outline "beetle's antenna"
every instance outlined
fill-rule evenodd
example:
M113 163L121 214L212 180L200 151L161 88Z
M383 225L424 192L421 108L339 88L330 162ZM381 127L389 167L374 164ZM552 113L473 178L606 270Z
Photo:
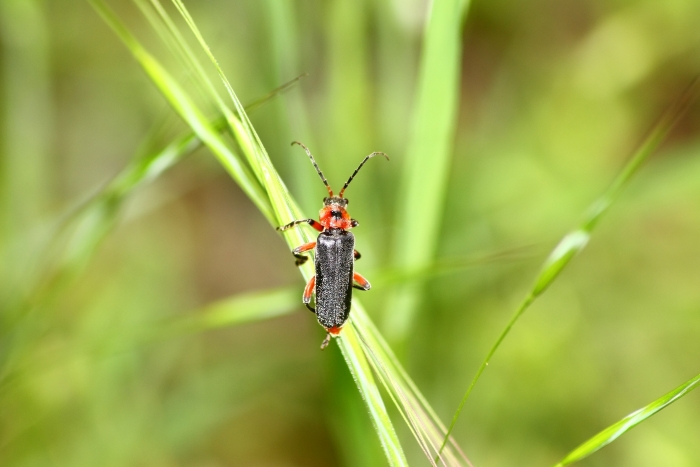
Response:
M313 165L327 189L330 197L333 197L333 192L326 179L317 164L309 149L305 145L298 141L293 141L291 144L292 146L296 144L300 146L305 150L311 161Z
M353 173L340 191L338 196L342 198L344 192L347 188L353 179L365 163L370 159L375 156L380 155L384 156L388 160L389 160L388 156L382 152L374 152L369 155L364 158L364 159Z

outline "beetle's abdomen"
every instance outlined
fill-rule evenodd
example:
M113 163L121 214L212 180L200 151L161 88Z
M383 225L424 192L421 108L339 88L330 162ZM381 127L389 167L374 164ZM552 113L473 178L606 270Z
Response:
M316 276L316 312L318 320L325 329L340 328L347 320L350 309L352 295L354 238L353 234L347 231L340 230L322 231L317 240L315 260Z

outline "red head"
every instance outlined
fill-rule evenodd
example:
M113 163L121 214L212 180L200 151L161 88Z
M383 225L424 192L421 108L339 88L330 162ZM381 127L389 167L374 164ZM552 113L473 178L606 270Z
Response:
M324 198L324 206L319 213L319 219L325 230L336 228L346 230L356 226L357 222L351 218L346 209L348 203L348 199L332 196Z
M308 148L302 144L296 141L291 144L297 144L304 148L321 179L328 191L329 197L324 198L324 207L319 211L320 222L326 230L335 228L347 230L358 225L357 221L351 218L346 209L349 202L343 195L350 183L368 159L380 154L389 160L388 156L381 152L375 152L367 156L363 160L347 181L336 197Z

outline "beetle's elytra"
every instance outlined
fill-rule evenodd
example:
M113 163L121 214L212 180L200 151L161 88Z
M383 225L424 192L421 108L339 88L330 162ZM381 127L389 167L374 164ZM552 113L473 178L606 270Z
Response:
M303 303L316 315L319 322L328 332L321 346L322 350L329 344L331 336L337 336L348 318L352 299L352 289L368 290L372 287L367 280L354 270L354 262L361 256L354 247L355 241L354 236L349 230L357 226L358 222L350 217L347 211L348 200L343 195L348 186L367 160L377 155L381 155L388 159L385 153L375 152L365 157L335 197L332 190L308 148L295 140L291 145L298 144L305 150L313 165L327 189L329 196L323 199L324 205L319 214L319 221L312 219L297 220L276 229L283 231L301 224L307 224L320 232L316 241L301 245L292 251L298 266L306 262L309 258L301 253L315 252L315 275L308 281L303 294ZM310 305L311 297L315 292L315 308Z

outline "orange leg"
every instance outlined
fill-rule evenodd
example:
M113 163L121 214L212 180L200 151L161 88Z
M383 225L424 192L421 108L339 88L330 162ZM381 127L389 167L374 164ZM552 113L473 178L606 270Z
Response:
M314 274L308 282L304 290L303 297L303 302L308 309L315 313L315 309L310 306L311 298L315 287L316 281L316 277Z
M371 285L368 280L363 277L363 276L356 272L354 272L353 277L354 281L359 285L354 285L353 287L360 290L366 291L371 289Z
M310 242L297 247L292 252L296 259L295 265L299 266L305 263L309 258L300 254L300 253L308 251L314 249L316 245L316 242Z

